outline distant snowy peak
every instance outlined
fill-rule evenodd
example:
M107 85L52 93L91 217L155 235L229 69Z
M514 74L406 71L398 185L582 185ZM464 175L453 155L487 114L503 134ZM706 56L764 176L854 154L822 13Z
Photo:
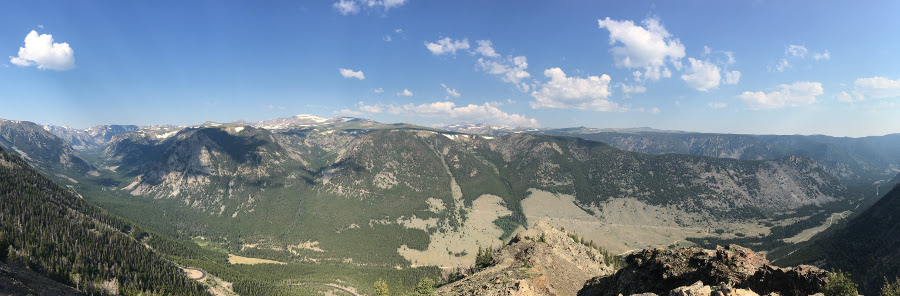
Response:
M290 118L297 120L298 121L309 121L317 123L323 123L327 121L327 119L313 115L305 114L299 114L301 115L296 115Z
M538 129L521 127L512 127L503 125L499 125L480 123L459 123L441 126L437 126L437 128L449 131L470 134L474 134L496 136L524 132L529 132L538 131Z
M348 117L337 117L328 119L316 116L314 115L303 114L290 117L261 121L251 124L251 126L272 130L288 129L298 127L307 127L324 125L336 123L355 121L369 121L371 120Z
M108 141L114 136L118 134L139 130L141 127L134 125L99 125L88 128L84 131L94 138L102 139L104 141Z

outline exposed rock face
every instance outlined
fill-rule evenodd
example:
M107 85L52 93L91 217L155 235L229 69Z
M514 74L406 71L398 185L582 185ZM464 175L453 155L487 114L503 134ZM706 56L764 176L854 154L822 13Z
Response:
M598 250L576 242L564 232L554 228L545 222L539 222L531 229L517 234L509 244L494 254L494 265L456 282L451 283L438 289L438 295L575 295L582 284L596 274L606 275L610 274L614 271L605 265L603 257Z
M662 295L699 295L708 296L717 291L725 295L724 288L703 288L704 285L722 287L724 286L750 290L749 292L730 292L728 293L746 295L751 292L762 294L777 293L783 296L810 295L819 292L826 282L828 273L815 267L802 265L795 268L781 268L770 266L763 254L735 245L723 246L714 251L697 248L661 248L644 250L630 255L625 259L627 266L611 276L599 276L588 281L578 295L598 295L609 296L651 293Z
M0 147L18 155L51 177L62 177L63 179L84 174L96 175L98 173L93 166L84 159L64 141L37 124L31 122L0 119Z
M96 149L104 146L116 135L141 129L134 125L100 125L85 129L76 129L64 126L44 125L44 129L62 139L71 145L76 150L87 150Z

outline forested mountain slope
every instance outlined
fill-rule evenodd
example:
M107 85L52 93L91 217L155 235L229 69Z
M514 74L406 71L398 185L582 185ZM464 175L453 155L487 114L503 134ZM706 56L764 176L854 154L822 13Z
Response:
M0 119L0 147L11 153L15 153L43 172L56 179L65 180L71 183L71 178L87 174L97 175L98 173L93 166L84 159L66 142L47 131L40 125L30 122Z
M105 149L98 166L116 170L105 173L101 190L106 194L120 194L107 203L134 202L145 206L141 214L126 214L135 219L147 219L145 211L157 211L161 215L176 215L154 222L183 236L212 238L226 245L229 251L255 256L261 254L282 260L320 260L398 266L471 262L478 245L498 245L516 230L543 218L522 206L544 192L573 196L569 210L559 215L584 215L586 225L624 223L617 218L622 201L647 215L669 215L671 227L690 227L679 235L696 236L719 221L741 222L766 218L780 212L852 200L844 186L806 157L790 156L764 162L688 155L651 155L620 150L604 144L571 137L519 134L491 137L435 131L425 128L386 125L365 121L334 121L272 130L237 124L211 124L183 129L165 138L146 130L120 134ZM659 232L652 244L685 239ZM366 253L355 247L363 241L373 242ZM637 221L640 225L657 226L657 221ZM631 242L647 247L648 241ZM297 247L313 243L317 247Z
M891 280L900 276L900 187L895 187L880 200L868 209L849 221L846 225L831 232L822 234L820 238L809 243L779 261L789 264L798 262L821 265L825 267L849 271L860 285L860 292L865 295L873 295L880 291L885 277Z
M69 190L44 177L20 158L0 149L0 241L0 259L10 264L25 267L51 279L89 294L117 294L134 295L146 292L173 295L206 295L205 287L184 277L180 269L160 256L141 240L149 239L150 234L140 230L130 223L86 202Z
M851 138L834 137L819 135L808 136L798 135L753 135L731 134L644 132L599 132L594 130L576 129L543 130L539 133L574 136L605 143L620 149L651 154L675 153L749 160L771 160L790 155L806 156L816 161L818 165L837 178L843 181L869 183L889 178L900 170L900 134L873 137Z

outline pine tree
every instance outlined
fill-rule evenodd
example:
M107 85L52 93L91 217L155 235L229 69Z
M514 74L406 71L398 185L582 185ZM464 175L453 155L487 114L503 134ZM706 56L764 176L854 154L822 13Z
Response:
M850 274L846 272L832 270L832 271L828 276L828 282L825 286L822 291L825 296L857 296L857 286L850 278Z
M374 283L375 295L378 296L389 296L390 292L388 287L386 283L383 279L380 279Z
M422 278L416 287L415 292L415 296L431 296L435 295L435 287L434 289L435 283L433 279L425 277L427 278Z
M881 295L884 296L900 296L900 278L895 278L894 282L890 282L885 276L884 281L884 285L881 290Z

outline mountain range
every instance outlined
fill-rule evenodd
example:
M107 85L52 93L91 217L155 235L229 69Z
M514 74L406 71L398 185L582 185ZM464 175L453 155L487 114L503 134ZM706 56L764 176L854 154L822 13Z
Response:
M900 150L900 137L895 135L861 138L838 138L823 136L775 136L707 134L647 129L528 129L468 123L438 128L406 124L385 124L365 119L342 117L328 119L307 115L298 116L257 122L207 123L195 126L99 126L82 130L10 120L0 121L0 147L15 153L48 176L104 209L179 241L190 241L215 255L265 259L294 266L325 263L364 268L389 268L407 276L433 273L429 267L456 268L472 264L480 247L503 245L520 232L540 222L576 231L613 254L649 247L735 241L766 250L802 244L837 217L859 212L877 201L878 194L895 182ZM244 276L229 276L243 287L284 284L252 282ZM228 270L219 265L206 265L210 269Z

